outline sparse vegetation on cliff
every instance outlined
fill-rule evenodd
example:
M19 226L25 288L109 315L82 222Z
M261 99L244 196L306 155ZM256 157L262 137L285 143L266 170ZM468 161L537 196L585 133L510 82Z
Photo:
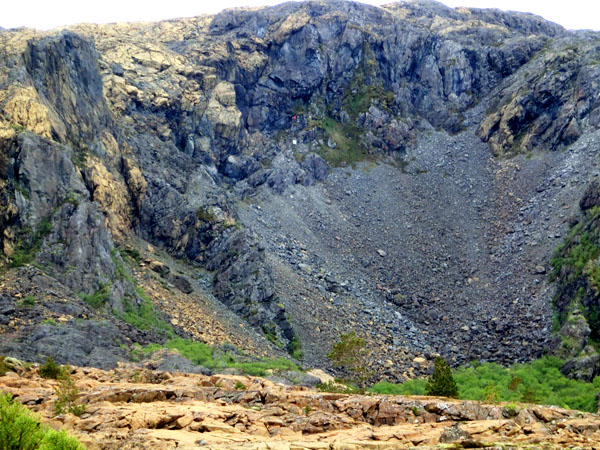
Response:
M557 281L557 293L554 300L558 328L562 327L569 318L569 314L575 310L580 310L590 328L590 337L595 340L600 339L600 308L597 300L600 287L600 266L597 261L600 254L600 207L596 206L584 212L584 217L572 228L563 242L556 250L551 261L552 271L550 275L550 281ZM574 353L582 349L573 348Z

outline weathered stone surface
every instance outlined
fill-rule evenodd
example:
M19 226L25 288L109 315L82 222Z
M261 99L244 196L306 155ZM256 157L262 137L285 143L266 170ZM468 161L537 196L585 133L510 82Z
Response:
M499 95L492 103L491 112L479 127L479 135L489 143L496 154L526 151L543 147L552 150L569 145L578 140L582 133L580 122L590 115L594 107L593 95L597 88L592 80L598 76L598 68L590 66L587 57L594 57L595 51L582 42L583 47L573 46L575 39L572 35L547 43L546 50L541 52L527 64L528 70L517 76L510 84L502 85L498 91ZM577 108L572 102L573 97L577 97Z
M591 356L584 356L567 359L564 364L560 369L561 373L570 378L577 379L589 382L592 382L596 376L600 375L600 355L593 355Z
M160 385L138 382L139 372L135 367L123 366L110 372L86 368L76 368L72 376L81 393L81 400L87 410L80 418L70 415L53 417L54 381L39 378L34 368L19 375L12 373L0 378L0 388L42 415L43 420L65 428L91 447L100 449L133 448L155 449L192 448L198 445L212 449L286 449L307 450L330 449L393 449L414 447L433 448L441 442L472 448L486 446L492 441L496 446L529 446L544 442L545 448L563 448L566 444L592 448L600 442L599 425L596 415L547 407L523 405L521 412L527 411L531 420L522 427L511 419L491 419L502 409L502 405L485 405L474 402L438 401L431 398L404 397L329 395L271 383L257 378L183 374L166 377L164 372L146 373L145 378L164 378ZM353 411L369 411L386 407L386 422L394 425L370 423L369 417ZM457 411L478 410L473 417L455 417L456 422L450 426L446 412L451 409ZM423 410L427 404L434 405L441 412L426 416L414 416L414 406ZM249 391L236 391L234 385L243 380ZM264 402L270 396L277 399L276 403ZM397 405L393 410L385 405Z
M159 261L150 261L148 264L149 268L163 277L167 276L170 272L170 268L165 264Z

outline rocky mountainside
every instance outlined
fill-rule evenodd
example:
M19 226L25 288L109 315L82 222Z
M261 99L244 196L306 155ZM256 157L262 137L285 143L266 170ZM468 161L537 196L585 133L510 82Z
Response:
M29 29L0 30L0 224L4 271L0 292L0 353L40 361L51 354L61 362L108 368L129 357L132 345L163 341L176 335L216 343L230 342L255 355L301 354L308 365L329 366L326 354L341 334L353 330L369 342L372 369L380 377L398 380L427 372L431 358L441 352L453 365L476 359L509 363L538 357L551 345L555 285L547 277L553 252L567 233L587 184L598 176L600 35L593 32L572 32L530 14L464 8L450 9L435 1L420 0L375 7L347 1L292 2L269 8L228 10L216 15L151 23L80 25L45 33ZM597 296L582 305L595 315ZM599 322L587 316L594 338Z

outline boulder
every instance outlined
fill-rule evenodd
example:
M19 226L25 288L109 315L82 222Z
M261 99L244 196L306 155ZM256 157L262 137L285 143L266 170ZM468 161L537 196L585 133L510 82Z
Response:
M186 294L191 294L194 290L191 284L188 280L188 279L181 275L174 275L171 280L174 285L182 292Z

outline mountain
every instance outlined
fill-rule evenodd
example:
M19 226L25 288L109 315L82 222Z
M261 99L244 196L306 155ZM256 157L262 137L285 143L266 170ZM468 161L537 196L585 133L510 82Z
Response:
M108 368L133 357L134 344L160 343L175 336L223 345L230 343L256 356L303 355L305 365L328 367L327 353L340 336L352 330L367 341L372 354L370 369L380 378L399 380L425 373L438 352L455 365L476 359L507 364L533 359L554 348L553 325L567 317L551 302L558 287L547 274L554 253L579 213L579 201L598 172L600 34L570 31L530 14L463 8L452 9L434 1L410 1L375 7L347 1L309 1L259 9L235 9L208 16L151 23L80 25L53 32L20 29L0 32L0 223L4 270L0 293L0 353L38 362L52 355L60 362ZM599 323L587 316L594 337ZM597 295L581 305L597 304Z

